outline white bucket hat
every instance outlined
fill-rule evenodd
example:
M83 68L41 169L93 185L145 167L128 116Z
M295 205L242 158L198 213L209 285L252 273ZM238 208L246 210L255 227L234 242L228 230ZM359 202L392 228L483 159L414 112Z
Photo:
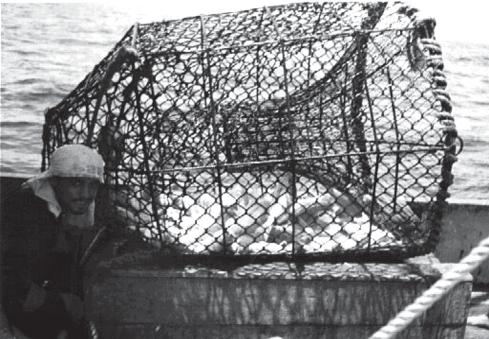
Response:
M54 177L67 177L90 178L97 179L100 183L104 182L103 176L104 172L104 162L101 156L94 150L84 145L76 144L70 144L62 146L54 151L51 157L50 165L48 169L40 174L28 180L25 184L33 190L34 194L48 203L48 209L57 217L61 214L62 210L58 202L54 191L48 179ZM86 215L78 217L81 220L75 221L82 227L93 225L95 204L92 202Z
M37 179L38 180L51 177L73 177L94 178L103 183L104 166L104 162L101 156L94 150L84 145L78 144L71 144L62 146L54 151L52 155L49 168L33 179Z

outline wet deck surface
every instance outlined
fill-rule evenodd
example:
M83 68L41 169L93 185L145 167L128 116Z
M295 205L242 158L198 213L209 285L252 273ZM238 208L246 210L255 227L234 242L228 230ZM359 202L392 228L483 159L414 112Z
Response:
M465 335L465 339L485 339L489 338L489 318L484 317L489 311L489 291L474 291L471 295L471 302L469 314Z

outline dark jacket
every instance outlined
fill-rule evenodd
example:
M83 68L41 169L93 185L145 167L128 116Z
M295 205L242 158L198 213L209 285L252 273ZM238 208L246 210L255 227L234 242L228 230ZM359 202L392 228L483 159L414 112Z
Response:
M63 228L58 220L48 209L45 201L35 196L29 188L22 188L2 202L1 211L2 287L2 305L10 324L16 327L31 338L52 339L63 329L70 333L70 338L81 338L86 337L79 323L73 322L61 297L62 293L83 298L82 271L80 261L86 248L96 233L96 228L83 231L75 228L69 229ZM32 301L26 311L26 299Z

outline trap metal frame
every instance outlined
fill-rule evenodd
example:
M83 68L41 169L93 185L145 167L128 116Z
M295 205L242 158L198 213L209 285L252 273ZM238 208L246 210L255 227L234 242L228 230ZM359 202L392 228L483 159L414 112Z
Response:
M48 165L50 156L57 147L67 143L84 143L99 150L106 163L107 199L115 212L123 214L128 227L134 228L148 240L183 260L191 258L201 261L225 260L238 262L279 260L373 260L392 261L429 252L436 246L448 187L453 181L451 167L455 160L457 134L451 113L452 106L447 92L440 47L434 38L434 19L418 19L417 10L400 3L324 3L293 4L144 24L135 24L106 56L66 98L46 112L43 136L43 169Z

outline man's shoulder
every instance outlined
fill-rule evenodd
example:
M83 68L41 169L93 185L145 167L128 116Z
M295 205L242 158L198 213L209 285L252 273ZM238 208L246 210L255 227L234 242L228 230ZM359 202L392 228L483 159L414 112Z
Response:
M37 219L43 216L47 216L48 211L46 202L35 195L30 187L23 185L20 188L14 191L10 192L8 196L3 198L1 204L0 211L2 223L5 222L21 219Z
M7 196L2 199L2 206L13 208L20 208L24 206L37 206L35 205L43 206L43 200L36 196L34 194L31 188L23 183L18 189L11 192Z

